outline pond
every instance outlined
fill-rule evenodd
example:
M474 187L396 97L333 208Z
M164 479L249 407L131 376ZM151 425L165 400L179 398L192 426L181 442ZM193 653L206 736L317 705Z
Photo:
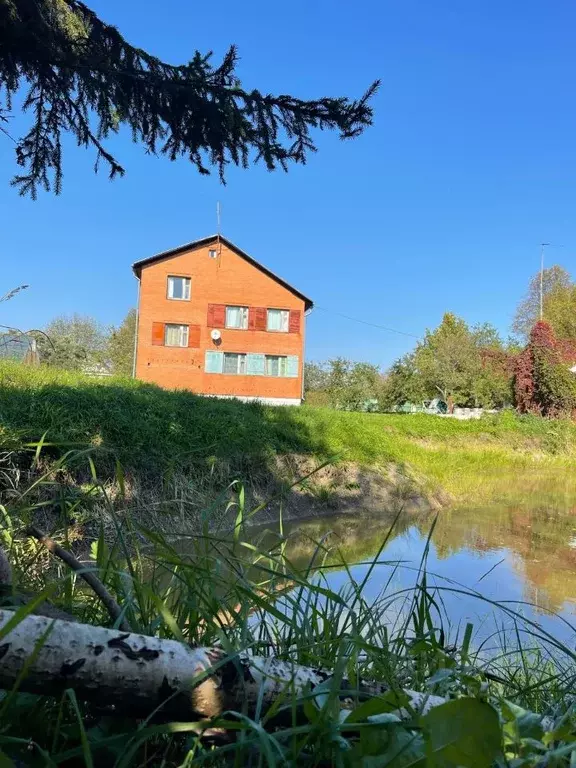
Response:
M303 566L308 563L318 541L323 540L326 550L322 573L329 587L336 591L346 587L350 579L341 562L356 563L351 570L352 577L360 583L369 571L370 563L387 537L387 541L364 587L364 595L368 601L376 600L385 587L388 593L412 587L417 581L419 565L428 546L426 565L428 585L434 587L446 621L455 633L469 622L473 624L477 643L493 635L494 631L515 632L514 620L490 601L503 603L574 649L576 638L576 486L573 476L556 472L507 479L506 503L497 501L489 506L467 506L445 509L436 515L401 513L393 526L394 515L360 512L342 517L331 516L286 525L284 531L290 540L288 554L294 564ZM511 504L510 488L518 485L518 498ZM269 542L274 533L265 536Z

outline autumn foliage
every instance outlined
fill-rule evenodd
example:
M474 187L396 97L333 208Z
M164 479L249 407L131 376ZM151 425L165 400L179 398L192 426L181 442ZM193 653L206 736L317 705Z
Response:
M572 415L576 409L576 379L569 369L569 364L574 362L575 351L572 346L557 340L549 323L538 321L531 331L528 345L516 358L514 386L516 405L520 413L535 413L543 416L554 417Z

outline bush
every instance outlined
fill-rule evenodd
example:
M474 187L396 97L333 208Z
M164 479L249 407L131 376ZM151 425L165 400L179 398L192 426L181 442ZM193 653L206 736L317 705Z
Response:
M576 408L576 382L565 361L560 347L549 324L539 321L532 330L528 346L518 357L516 366L515 385L516 405L522 413L534 412L549 417L570 416Z

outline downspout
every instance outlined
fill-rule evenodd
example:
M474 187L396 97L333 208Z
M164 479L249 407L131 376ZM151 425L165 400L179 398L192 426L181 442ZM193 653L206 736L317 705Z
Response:
M304 318L302 340L302 347L303 351L302 362L302 373L301 396L301 403L305 401L304 388L305 390L305 359L306 355L305 344L306 319L313 309L313 306L304 312Z
M138 286L137 300L136 315L136 322L134 340L133 362L132 371L132 378L135 379L136 377L137 353L138 343L139 319L140 295L141 280L137 276Z

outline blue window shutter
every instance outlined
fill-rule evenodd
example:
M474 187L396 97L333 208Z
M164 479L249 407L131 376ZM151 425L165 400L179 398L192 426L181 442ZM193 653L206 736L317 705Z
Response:
M299 373L299 357L294 355L287 356L286 373L286 377L298 377Z
M223 373L223 353L209 350L205 354L205 373Z
M248 353L247 356L247 366L246 371L248 375L265 375L265 355L258 353Z

